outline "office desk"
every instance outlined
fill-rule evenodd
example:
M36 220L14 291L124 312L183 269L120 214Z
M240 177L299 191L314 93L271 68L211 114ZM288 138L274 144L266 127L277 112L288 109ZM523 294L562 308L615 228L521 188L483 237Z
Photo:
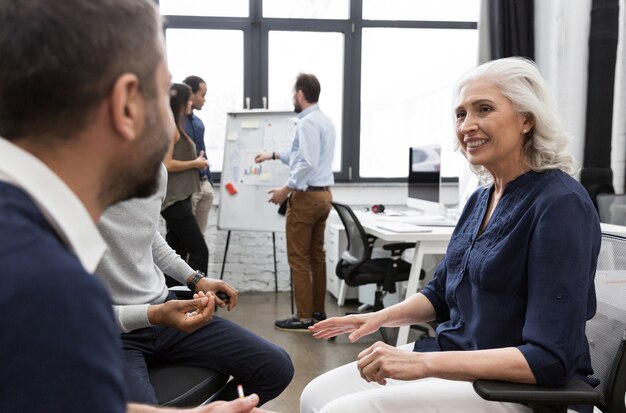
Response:
M411 296L424 286L421 284L419 279L425 254L444 254L453 231L454 227L423 227L429 229L431 232L394 232L377 227L376 223L385 218L374 217L364 214L360 214L359 218L363 227L367 233L377 237L381 240L389 242L415 242L416 244L406 292L405 299ZM407 343L409 330L410 326L404 326L399 329L396 345L402 345Z

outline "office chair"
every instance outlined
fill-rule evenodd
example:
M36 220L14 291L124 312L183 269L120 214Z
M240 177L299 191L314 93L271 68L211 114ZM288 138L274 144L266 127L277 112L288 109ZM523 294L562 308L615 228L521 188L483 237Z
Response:
M386 293L396 293L396 282L408 280L410 272L411 265L399 258L405 250L415 247L415 243L396 243L382 245L383 249L391 252L391 258L371 258L372 250L376 237L367 234L351 208L347 205L341 203L331 202L337 212L346 230L347 240L347 249L342 253L336 268L336 274L339 278L344 280L347 285L353 287L368 284L377 284L374 301L373 312L384 308L383 300ZM389 342L385 331L381 328L381 333L385 342Z
M597 195L596 199L600 220L600 222L618 225L626 226L626 194L614 194L605 193Z
M549 387L484 380L474 381L474 389L482 398L492 401L523 403L530 406L535 413L544 412L567 412L567 405L582 404L593 404L601 411L607 413L626 413L626 299L626 237L604 233L602 237L602 245L597 267L595 284L598 305L596 315L586 323L586 333L589 344L594 377L600 380L600 385L594 389L582 380L575 379L563 387Z
M225 385L229 379L229 375L204 367L168 364L149 366L148 371L150 381L153 386L159 405L177 407L195 407L210 402ZM178 299L189 299L194 296L187 287L174 287L169 290L174 292Z

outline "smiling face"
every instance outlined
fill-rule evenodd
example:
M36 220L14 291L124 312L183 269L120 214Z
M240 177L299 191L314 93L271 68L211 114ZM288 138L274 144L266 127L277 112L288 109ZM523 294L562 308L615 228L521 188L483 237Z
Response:
M469 162L474 165L482 165L495 177L502 175L514 174L528 169L523 153L523 147L533 123L523 114L516 112L512 104L495 85L484 80L475 80L464 86L460 91L455 111L457 139Z

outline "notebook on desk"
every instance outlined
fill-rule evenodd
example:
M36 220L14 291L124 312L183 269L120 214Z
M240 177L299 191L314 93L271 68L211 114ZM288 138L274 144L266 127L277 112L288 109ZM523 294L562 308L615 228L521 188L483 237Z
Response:
M412 233L427 232L431 232L432 230L412 223L398 222L381 222L376 224L376 226L381 229L390 231L398 233Z

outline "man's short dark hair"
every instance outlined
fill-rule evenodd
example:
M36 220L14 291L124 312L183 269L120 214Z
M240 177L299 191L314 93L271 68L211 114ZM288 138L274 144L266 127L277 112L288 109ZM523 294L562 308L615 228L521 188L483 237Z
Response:
M295 91L301 90L302 91L307 102L312 103L318 103L319 97L321 90L320 84L316 76L312 74L300 73L296 79L295 88L294 86Z
M206 83L201 77L193 75L186 77L183 81L183 83L188 85L191 89L192 93L197 93L200 87L201 82L206 84Z
M163 56L162 46L158 41L161 30L160 15L151 0L63 0L59 1L39 0L21 0L0 2L0 136L12 140L31 135L64 137L84 128L94 107L106 97L121 74L134 73L139 79L141 92L148 98L156 97L155 72Z

